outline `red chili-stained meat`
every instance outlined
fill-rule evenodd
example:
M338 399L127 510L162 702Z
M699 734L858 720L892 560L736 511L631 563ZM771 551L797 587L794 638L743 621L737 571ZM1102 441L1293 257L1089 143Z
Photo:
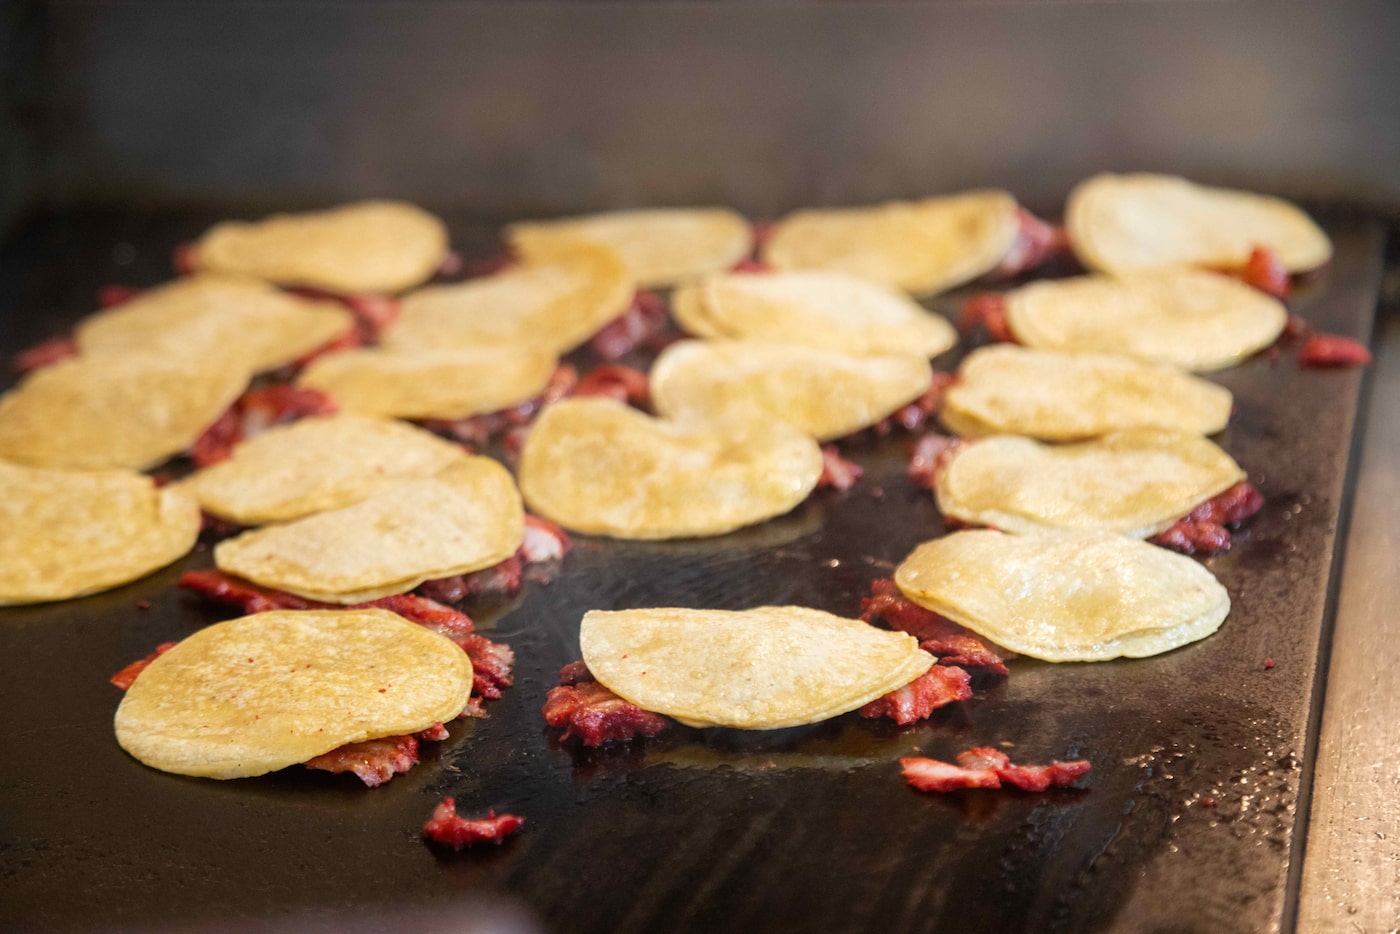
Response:
M906 473L909 480L914 486L924 489L933 489L937 482L938 477L947 461L963 443L959 439L935 433L928 433L921 437L913 450Z
M461 274L465 267L465 260L461 254L451 249L445 251L435 272L436 277L453 277Z
M400 304L397 298L387 295L367 293L341 293L310 287L296 287L287 290L292 293L308 299L336 302L344 306L354 317L367 343L377 342L385 329L399 317Z
M496 815L495 811L488 811L487 817L473 820L464 819L457 814L454 797L446 797L435 809L430 819L423 825L422 834L429 841L458 849L484 842L501 843L505 837L517 831L524 824L524 819L512 814Z
M368 787L375 787L388 781L395 775L406 772L418 763L418 740L413 734L380 738L345 745L309 760L305 764L307 768L337 773L352 772Z
M996 277L1012 277L1041 265L1053 257L1070 249L1070 242L1066 228L1043 221L1024 208L1018 208L1019 226L1016 239L1010 249L989 275Z
M421 596L439 603L456 603L462 600L469 594L462 574L453 576L425 581L416 588L415 592Z
M468 444L484 447L496 436L507 432L514 427L528 425L543 408L567 396L577 383L577 370L570 365L561 363L555 370L545 388L539 396L505 410L454 420L425 420L420 423L424 428Z
M109 284L99 288L97 295L98 307L105 309L115 307L131 300L146 290L142 288L115 284Z
M761 260L752 257L739 260L731 269L731 272L742 273L766 273L775 271L774 268Z
M506 270L517 264L519 260L507 246L496 253L488 257L466 260L463 266L463 271L467 278L476 278L495 274Z
M515 659L514 651L506 644L493 642L478 634L471 634L455 640L471 660L473 668L473 695L488 699L497 699L502 696L502 690L514 684L512 672Z
M1307 367L1357 367L1370 365L1373 356L1365 345L1357 341L1343 336L1318 333L1312 333L1307 338L1300 349L1298 358L1301 365Z
M936 371L932 375L930 387L924 394L892 415L876 426L876 434L885 435L895 426L911 432L918 430L941 412L947 390L959 380L956 374Z
M564 686L571 686L596 680L584 661L580 659L567 664L561 668L558 677L558 684Z
M19 372L26 373L48 366L77 355L77 348L72 338L66 335L59 335L45 340L17 354L13 359L13 368Z
M908 684L864 705L859 711L860 716L867 718L887 717L900 725L906 725L927 718L934 710L954 702L969 699L972 695L969 674L961 668L934 664L930 669Z
M1203 502L1190 513L1159 534L1149 539L1152 543L1186 554L1219 554L1231 547L1231 535L1226 526L1236 526L1259 511L1265 503L1263 495L1250 483L1242 482Z
M560 559L572 549L573 543L569 536L556 524L532 515L526 515L524 539L518 553L526 563L533 564Z
M473 596L498 595L511 596L519 591L523 567L519 555L514 555L491 567L464 575L463 579L468 595Z
M1295 314L1288 314L1280 340L1293 340L1304 337L1311 333L1310 325L1301 317Z
M345 607L311 600L279 590L264 588L228 575L216 569L185 572L178 582L178 586L201 594L218 602L239 606L249 614L277 609L324 609ZM397 613L407 619L455 640L473 633L473 623L468 615L424 597L409 594L388 596L357 605L357 608L382 608Z
M589 342L589 347L600 357L610 360L619 358L637 347L654 345L662 336L667 327L668 321L665 301L658 293L640 289L635 294L629 307L618 317L603 327Z
M1291 279L1288 270L1276 253L1266 247L1256 246L1252 250L1246 263L1238 275L1242 281L1260 291L1281 300L1288 298L1291 288Z
M370 340L358 326L352 326L349 330L319 347L296 359L292 365L297 368L304 368L319 358L365 346Z
M1003 293L979 293L971 296L964 302L959 328L964 334L974 334L979 327L984 327L991 341L1002 342L1015 342L1006 317L1006 300Z
M255 436L268 428L307 417L334 414L339 408L334 399L320 390L280 384L247 391L197 439L191 449L191 455L197 466L204 467L228 459L237 443Z
M755 220L750 222L751 233L755 256L761 255L764 248L772 236L777 227L777 220Z
M612 399L644 409L650 406L648 374L633 368L615 364L597 367L582 376L570 395L576 397L599 396Z
M862 620L872 624L877 618L893 629L909 633L919 639L921 649L939 657L940 664L982 669L1001 675L1009 674L1004 662L1005 657L969 630L941 615L906 599L893 580L884 577L871 583L872 597L862 599Z
M128 690L137 678L151 662L178 644L177 642L166 642L158 645L153 653L128 665L114 675L109 679L110 683L123 690Z
M549 726L564 729L561 740L576 735L585 746L598 746L607 742L628 740L638 736L654 736L668 727L671 722L668 718L645 710L621 698L596 681L554 687L548 692L542 713Z
M431 726L423 730L418 731L415 735L419 740L426 741L441 741L449 738L449 733L443 722L436 722Z
M816 488L833 488L839 491L849 490L864 473L864 469L857 464L841 457L835 445L825 445L821 447L822 469Z
M977 747L958 754L957 766L928 758L901 758L902 773L908 783L917 790L944 792L968 788L998 788L1008 784L1029 791L1043 791L1050 787L1068 787L1090 770L1091 766L1087 759L1068 762L1055 761L1045 766L1015 766L1000 750L984 747Z
M198 255L196 246L191 243L182 243L175 246L172 251L172 265L176 275L181 276L190 275L198 271Z

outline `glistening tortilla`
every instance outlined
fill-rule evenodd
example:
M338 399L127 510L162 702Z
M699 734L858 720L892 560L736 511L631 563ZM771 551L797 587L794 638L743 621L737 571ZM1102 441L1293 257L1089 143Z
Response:
M581 241L603 246L617 252L640 288L667 287L730 268L746 257L753 245L750 224L739 214L724 208L682 208L620 211L552 220L516 223L507 228L506 235L513 249L528 259L547 256Z
M1138 658L1162 653L1215 633L1231 609L1229 595L1208 570L1191 559L1148 544L1104 533L1082 532L1026 537L979 530L959 532L921 545L896 569L895 581L908 598L1017 653L1053 662L1100 661L1123 656Z
M254 279L205 274L188 277L142 293L116 307L85 318L74 330L75 343L83 355L155 351L205 358L237 351L245 354L254 371L270 370L288 364L347 333L355 325L351 314L336 303L299 298Z
M292 214L277 214L255 222L228 221L215 225L194 244L194 264L201 270L241 274L287 286L307 286L343 293L397 293L426 281L438 269L448 249L448 232L440 219L411 204L394 201L362 201L327 210Z
M1117 279L1102 275L1038 282L1010 292L1006 298L1006 320L1017 342L1032 348L1067 352L1112 354L1179 366L1192 371L1211 371L1231 366L1274 343L1287 324L1287 310L1279 301L1235 279L1209 272L1178 270L1153 273L1137 273Z
M896 354L935 357L956 345L956 331L945 319L922 308L902 293L844 273L818 271L719 274L679 290L672 297L673 314L683 329L699 337L754 339L805 346L852 355Z
M210 514L244 526L286 521L348 506L408 477L430 477L468 456L461 447L421 429L391 419L341 414L322 418L309 418L269 429L235 447L231 458L197 472L179 486L197 498L201 507Z
M299 376L296 384L322 390L334 398L344 412L415 419L458 419L501 410L532 398L542 392L559 362L551 351L530 347L476 347L401 350L364 348L317 357Z
M1028 436L1053 441L1081 440L1128 428L1157 427L1209 435L1222 430L1229 420L1233 402L1230 391L1170 366L1101 354L1077 354L1028 349L1008 343L979 348L963 360L956 382L946 392L940 419L954 432L965 437L1004 434Z
M0 606L61 600L107 590L138 578L178 560L193 548L202 523L197 503L185 493L170 488L158 489L150 478L123 470L85 472L28 468L0 460Z
M400 315L385 331L381 342L390 349L415 351L450 348L473 350L489 345L511 348L530 348L559 355L574 349L627 309L635 290L635 283L621 259L608 249L586 244L574 245L545 257L462 283L432 286L413 292L402 299Z
M845 273L917 295L930 295L970 281L992 270L1009 252L1019 232L1018 207L1013 197L1004 191L980 190L956 195L905 202L890 202L876 206L799 211L778 222L763 249L764 261L781 270L825 270Z
M150 663L131 686L114 716L116 738L124 750L148 766L172 773L220 779L256 776L298 764L349 743L416 732L459 716L468 701L473 669L465 653L447 638L381 609L325 611L271 611L219 623L196 632Z
M671 608L587 612L579 632L583 659L592 675L611 691L642 708L674 718L690 726L774 729L818 722L855 709L914 680L935 663L932 656L920 650L914 637L804 607L759 607L741 612Z
M820 440L836 439L874 424L927 391L933 372L923 356L876 356L854 357L836 352L767 342L718 340L714 341L682 341L668 347L657 359L650 372L651 399L658 413L671 419L749 421L760 424L783 421Z
M1160 532L1201 503L1245 479L1245 473L1225 451L1197 434L1156 429L1138 429L1118 432L1090 441L1054 446L1012 436L990 437L961 446L945 463L934 488L941 512L960 521L1022 534L1069 529L1094 529L1142 539Z
M813 439L786 424L682 422L651 418L617 402L598 398L569 399L546 408L530 432L522 452L519 475L521 491L531 510L573 531L632 539L660 539L718 535L783 514L802 502L814 488L823 468L820 449Z
M512 477L497 463L485 457L468 457L432 477L400 481L351 506L244 533L215 547L215 562L221 570L253 582L323 602L353 604L411 590L423 581L470 572L499 563L516 552L524 537L523 510Z
M1326 235L1301 209L1284 200L1247 192L1197 185L1178 177L1148 174L1114 175L1104 173L1081 182L1069 195L1066 218L1067 228L1075 252L1087 267L1116 274L1176 266L1242 268L1256 246L1270 249L1291 273L1310 270L1327 263L1333 251Z
M185 450L240 396L252 375L245 357L236 351L203 359L158 352L73 357L33 372L14 389L0 397L0 457L33 466L90 469L116 468L147 469Z

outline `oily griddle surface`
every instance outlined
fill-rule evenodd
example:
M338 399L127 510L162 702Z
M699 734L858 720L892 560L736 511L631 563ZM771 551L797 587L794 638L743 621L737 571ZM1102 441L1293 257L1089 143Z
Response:
M910 728L856 717L771 734L677 729L652 741L591 752L556 743L538 712L560 666L578 657L577 626L585 610L670 605L729 608L796 602L855 617L871 580L886 575L917 544L945 531L931 498L903 480L909 436L847 446L867 474L849 493L820 492L789 516L718 539L635 544L580 537L553 583L528 582L511 602L468 606L482 631L517 650L517 682L484 720L452 723L448 741L422 744L422 765L373 791L351 776L297 770L221 783L148 770L119 750L110 723L121 693L106 680L123 665L230 613L173 587L181 571L210 565L207 550L135 584L84 600L0 611L0 799L0 927L15 928L218 929L273 922L289 930L410 928L611 932L742 930L1260 930L1288 922L1320 661L1325 661L1329 588L1363 372L1298 369L1291 348L1214 377L1236 393L1237 413L1222 442L1268 499L1226 555L1207 561L1235 602L1222 631L1207 640L1154 659L1068 666L1017 659L1008 679L978 678L976 696ZM80 211L38 219L3 248L0 293L5 355L68 327L103 283L153 284L169 276L168 249L214 219L190 214ZM896 758L914 753L946 759L973 745L1001 745L1021 764L1084 757L1094 764L1081 790L918 794L900 780ZM1367 338L1383 252L1381 227L1362 218L1330 219L1336 261L1290 303L1319 329ZM441 796L454 794L464 815L504 809L526 817L524 830L501 846L457 854L424 846L417 832ZM455 243L469 255L491 252L489 226L457 223ZM934 303L954 315L960 294Z

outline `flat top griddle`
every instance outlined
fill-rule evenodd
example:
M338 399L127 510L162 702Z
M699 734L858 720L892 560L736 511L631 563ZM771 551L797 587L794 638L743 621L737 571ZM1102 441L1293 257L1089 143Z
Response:
M423 745L423 764L376 790L352 778L294 769L257 779L217 782L168 776L132 761L115 745L110 720L121 695L106 679L130 661L229 614L173 587L181 571L210 565L207 550L123 589L77 601L0 611L0 797L0 925L10 929L225 929L256 922L298 930L423 929L589 932L748 930L1258 930L1290 925L1319 687L1362 370L1300 370L1289 348L1213 377L1236 393L1237 414L1220 440L1265 494L1268 505L1236 535L1233 551L1206 562L1229 590L1235 607L1218 635L1158 658L1072 666L1015 660L1009 679L979 681L975 697L908 728L848 715L820 725L771 733L681 730L619 748L583 750L554 741L538 712L560 666L578 657L577 624L586 609L675 605L734 609L790 601L854 617L873 578L886 576L915 545L945 531L930 496L904 481L909 435L846 445L867 474L850 492L821 491L787 517L713 540L635 543L580 537L552 584L529 582L511 602L466 606L483 632L516 648L517 681L484 721L458 721L444 743ZM168 250L215 219L186 213L76 210L38 219L0 251L1 352L7 355L62 329L92 308L96 287L109 282L153 284L169 276ZM1094 766L1080 790L919 795L900 780L896 759L915 753L947 759L973 745L1000 745L1025 764L1085 756ZM1322 217L1337 247L1335 261L1289 303L1318 329L1367 338L1382 265L1383 227L1372 219ZM455 795L464 814L506 809L528 818L524 831L501 847L457 854L425 847L417 832L441 796ZM456 222L453 241L469 255L491 252L489 226ZM933 303L955 315L961 293Z

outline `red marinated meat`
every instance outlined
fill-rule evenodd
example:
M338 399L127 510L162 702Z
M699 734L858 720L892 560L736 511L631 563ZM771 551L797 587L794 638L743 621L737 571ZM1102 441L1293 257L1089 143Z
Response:
M900 725L907 725L926 718L936 709L972 697L969 674L961 668L934 664L930 669L908 684L864 705L859 711L860 716L867 718L887 717Z
M523 567L518 553L491 567L464 575L463 579L468 596L502 595L507 596L513 595L519 591Z
M980 293L970 296L964 303L958 329L965 334L974 334L980 326L985 329L990 340L997 342L1015 342L1006 317L1006 302L1005 295L1001 293Z
M1293 340L1305 337L1311 333L1311 329L1306 320L1295 314L1288 314L1280 340Z
M513 428L530 424L543 408L569 395L577 381L577 371L570 364L559 364L543 391L536 397L506 409L456 420L425 420L420 423L424 428L468 444L484 447L496 436L507 433Z
M282 591L261 587L226 574L216 569L185 572L178 581L178 586L201 594L218 602L238 606L248 614L278 609L310 609L351 608L311 600ZM455 640L473 633L473 623L467 614L424 597L406 594L388 596L357 605L353 608L378 608L390 610L409 620Z
M1299 362L1304 367L1358 367L1370 365L1373 356L1365 345L1357 341L1343 336L1318 333L1312 333L1305 340L1299 352Z
M515 659L514 651L506 644L493 642L478 634L470 634L454 640L466 652L473 665L473 682L472 695L487 699L501 698L503 689L513 684L512 672Z
M191 275L198 271L198 256L196 246L192 243L180 243L173 248L171 257L173 270L177 276L184 276Z
M589 347L599 356L605 359L614 360L639 347L657 345L669 324L665 301L658 293L640 289L635 293L631 304L622 314L606 325L590 340Z
M1159 534L1149 539L1153 543L1186 554L1220 554L1231 547L1231 535L1226 526L1236 526L1259 511L1266 501L1258 489L1248 482L1242 482L1203 502L1190 513Z
M1018 219L1019 225L1016 239L1010 249L990 274L995 277L1013 277L1041 265L1053 257L1069 251L1070 241L1066 229L1062 226L1054 225L1042 220L1024 208L1018 208Z
M305 764L307 768L337 773L352 772L368 787L375 787L388 781L395 775L406 772L418 763L418 739L411 734L374 739L342 746L309 760Z
M634 368L614 364L597 367L581 377L570 395L577 397L599 396L612 399L643 409L650 407L649 384L647 374Z
M572 539L557 525L544 519L526 514L524 539L518 553L525 563L533 564L562 559L573 547Z
M1256 289L1280 300L1287 299L1291 290L1291 280L1289 271L1275 252L1265 247L1255 246L1239 275L1242 281Z
M464 819L457 814L454 797L446 797L435 809L430 819L425 824L422 831L424 838L433 842L458 849L484 842L501 843L505 837L517 831L524 822L523 818L510 814L496 815L494 811L488 811L487 817L473 820Z
M668 727L672 721L660 715L647 711L621 698L596 681L553 687L548 693L542 711L545 720L551 727L564 728L561 741L576 735L585 746L595 747L607 742L628 740L638 736L654 736Z
M439 603L447 604L460 602L469 594L462 574L447 577L425 581L416 588L415 592L423 597Z
M314 361L322 357L358 348L366 345L370 341L358 326L353 326L340 336L331 340L319 347L298 358L293 362L293 366L299 369L307 366Z
M16 371L26 373L46 367L68 358L77 356L77 348L72 338L66 335L59 335L45 340L17 354L13 359L13 366Z
M115 307L131 300L146 290L139 287L110 284L99 288L97 298L99 307L105 309Z
M835 445L825 445L821 447L822 469L816 488L831 488L841 491L849 490L864 473L864 469L857 464L841 457Z
M335 414L339 407L332 397L317 389L280 384L247 391L197 439L191 449L191 455L197 466L204 467L227 459L239 442L253 437L271 427L308 417Z
M731 268L731 272L742 273L765 273L775 271L774 268L761 260L754 258L744 258L739 261Z
M906 782L918 790L944 792L968 788L999 788L1006 784L1028 791L1043 791L1050 787L1068 787L1090 770L1091 766L1087 759L1068 762L1055 761L1045 766L1015 766L1002 751L986 747L977 747L959 754L955 765L928 758L906 758L900 760Z
M896 426L906 431L917 431L941 412L947 390L958 381L957 374L934 371L931 378L930 388L921 396L875 426L876 433L882 436L887 434Z
M477 278L496 274L504 271L516 265L520 261L507 246L489 257L464 261L462 270L467 278Z
M358 328L367 343L376 343L386 328L398 318L400 311L400 304L397 298L387 295L368 293L342 293L310 287L294 287L287 291L308 299L337 302L346 308L355 318Z
M436 722L431 726L414 734L419 740L426 741L441 741L449 738L449 733L443 722Z
M751 235L755 257L761 255L766 245L769 241L777 227L777 222L773 220L755 220L750 222Z
M913 451L906 472L907 477L914 486L924 489L932 489L936 486L938 477L947 461L959 448L963 443L959 439L935 433L928 433L920 438Z
M1008 675L1003 656L969 630L941 615L916 604L905 597L892 579L876 579L871 585L872 597L862 599L862 620L869 623L879 619L891 628L908 633L920 639L920 648L940 658L940 664L982 669L1001 675Z
M596 680L584 661L580 659L567 664L561 668L558 677L558 684L564 686L571 686Z
M454 250L448 249L444 254L435 272L436 277L450 278L460 275L465 269L465 261L462 255Z
M153 653L128 665L114 675L109 679L110 683L123 690L128 690L140 674L157 658L174 647L178 642L166 642L158 645Z

